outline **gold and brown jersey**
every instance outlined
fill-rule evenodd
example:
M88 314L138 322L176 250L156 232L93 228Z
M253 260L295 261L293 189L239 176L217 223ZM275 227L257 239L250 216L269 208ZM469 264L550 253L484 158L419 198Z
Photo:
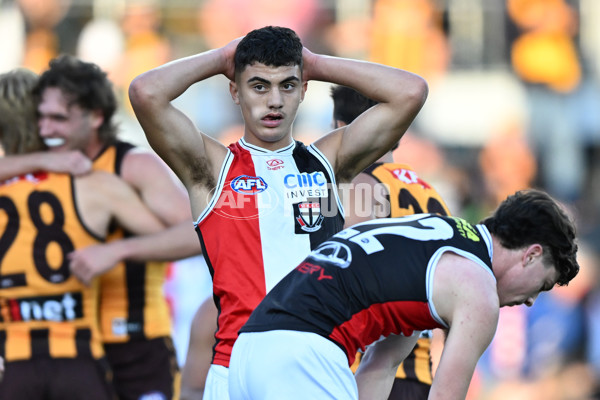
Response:
M393 163L375 163L362 172L374 177L378 182L387 185L387 200L390 204L389 213L386 217L401 217L407 215L422 213L433 213L448 216L452 215L439 193L427 182L420 178L416 172L408 165ZM414 380L431 385L432 381L430 354L431 332L424 332L418 342L415 348L399 367L396 374L396 378Z
M390 214L383 217L392 217L392 218L421 213L433 213L441 215L450 215L450 211L439 193L428 183L419 177L415 171L408 165L393 163L375 163L362 172L373 177L381 183L387 185L388 191L388 199L390 206Z
M0 354L8 361L24 360L40 357L64 358L87 357L100 358L103 354L98 324L98 279L89 286L84 286L70 271L67 254L76 249L99 243L103 240L90 232L79 218L74 199L72 177L66 174L36 173L19 177L0 183Z
M163 286L166 276L167 262L138 262L126 261L119 264L101 277L100 282L100 324L103 341L107 343L121 343L138 339L149 339L171 335L171 322L168 305L163 292ZM93 166L94 170L100 170L120 175L122 161L125 156L134 146L124 142L119 142L108 147L94 160ZM107 240L116 240L128 236L127 232L115 226Z

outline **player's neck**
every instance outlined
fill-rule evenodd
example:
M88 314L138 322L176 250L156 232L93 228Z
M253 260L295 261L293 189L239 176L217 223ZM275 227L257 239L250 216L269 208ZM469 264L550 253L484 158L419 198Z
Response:
M291 135L285 137L279 140L271 142L258 139L256 136L250 135L244 135L244 140L247 144L255 146L270 151L276 151L286 147L290 145L293 141Z
M393 163L394 161L392 151L385 153L382 157L377 160L377 162L386 163Z
M82 151L83 151L86 156L92 160L94 160L100 153L105 146L96 136L95 138L91 139Z

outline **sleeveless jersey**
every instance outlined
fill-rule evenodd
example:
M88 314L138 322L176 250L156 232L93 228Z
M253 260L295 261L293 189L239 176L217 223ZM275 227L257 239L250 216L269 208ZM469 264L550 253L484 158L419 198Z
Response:
M94 280L89 287L84 285L70 272L67 254L76 249L99 243L103 240L96 236L84 226L79 217L74 198L72 177L66 174L36 173L16 178L0 183L0 354L8 361L26 360L39 357L66 358L84 357L99 358L104 355L97 322L98 292L98 279Z
M450 211L442 198L433 187L419 177L415 171L408 165L392 163L374 163L362 172L371 176L379 182L386 185L388 189L388 199L390 206L390 214L386 217L392 217L392 218L421 213L433 213L443 215L450 215Z
M269 151L249 144L242 139L237 143L230 145L219 176L217 186L208 206L199 217L195 224L213 280L213 292L219 314L213 363L228 367L232 348L238 333L252 311L268 291L296 266L313 248L343 228L343 209L337 194L333 169L327 160L317 148L296 142L276 151Z
M163 285L166 278L167 262L141 262L127 261L120 263L114 268L101 276L100 285L100 323L103 340L107 343L121 343L133 340L158 338L171 335L171 321L168 306L163 293ZM133 148L131 144L119 141L115 145L107 147L93 162L94 169L113 173L120 176L122 160L126 153ZM119 228L115 227L107 240L117 240L130 235Z
M362 172L371 176L380 183L385 184L388 190L388 201L390 205L390 212L387 216L392 218L421 213L433 213L441 215L452 215L439 193L429 184L420 178L410 166L404 164L390 163L374 163ZM415 380L431 386L432 379L430 359L431 331L423 332L414 350L400 365L396 374L396 378ZM357 366L357 362L353 366L353 372Z
M482 225L472 226L463 219L424 214L391 219L378 219L359 224L340 232L317 248L270 292L256 309L240 332L251 332L283 329L313 332L331 340L344 350L351 366L357 351L390 334L412 335L416 331L449 327L439 316L431 299L434 274L438 260L444 252L450 251L474 261L491 274L492 242L488 230Z

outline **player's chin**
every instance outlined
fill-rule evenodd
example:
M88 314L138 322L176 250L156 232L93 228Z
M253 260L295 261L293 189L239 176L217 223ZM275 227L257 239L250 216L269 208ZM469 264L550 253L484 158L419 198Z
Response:
M271 129L263 129L260 133L259 139L264 142L269 143L275 143L285 139L288 137L288 131L277 128L273 128Z

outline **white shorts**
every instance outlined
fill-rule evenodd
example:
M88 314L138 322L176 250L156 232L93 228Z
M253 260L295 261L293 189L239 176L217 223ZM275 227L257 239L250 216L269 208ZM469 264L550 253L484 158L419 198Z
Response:
M276 331L242 333L237 339L233 349L229 372L229 392L231 400L298 400L315 399L358 400L358 392L355 379L348 365L348 360L341 348L331 341L317 334L297 331L275 330Z
M228 382L229 374L229 369L220 365L211 364L207 376L202 400L229 400Z

